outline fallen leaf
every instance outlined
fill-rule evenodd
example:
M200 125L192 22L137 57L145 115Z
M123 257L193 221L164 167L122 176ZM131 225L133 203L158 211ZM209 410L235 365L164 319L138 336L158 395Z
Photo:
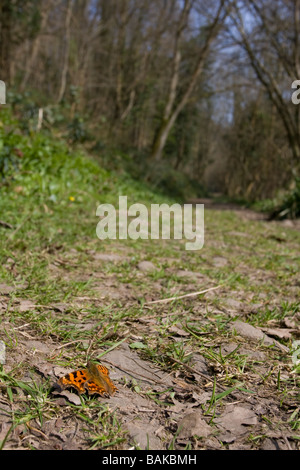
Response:
M228 261L226 258L219 256L217 256L213 258L213 265L216 267L222 267L226 265L227 265Z
M206 437L212 433L212 429L202 418L201 413L197 412L193 412L188 414L187 414L179 421L178 426L178 438L182 439L189 438L195 436L202 437Z
M191 363L192 367L195 371L200 372L200 374L204 374L209 376L209 373L206 360L203 356L197 353L194 353L192 357Z
M54 366L53 368L53 372L56 377L60 377L67 374L68 373L72 372L73 369L67 368L60 366Z
M94 259L97 260L112 262L126 261L125 260L127 259L123 256L121 256L117 254L111 253L113 254L105 253L95 253L94 255Z
M0 285L0 294L1 294L5 295L10 293L14 291L15 289L15 288L6 284L2 283Z
M190 335L191 334L175 325L172 325L168 330L169 332L174 334L178 336L182 336L185 337Z
M296 328L296 322L294 317L286 317L283 319L283 323L285 327L290 328Z
M56 391L55 394L56 395L57 395L67 398L67 400L77 406L81 404L81 402L80 398L76 393L70 392L68 390L64 390L60 392Z
M285 352L289 352L289 349L285 346L279 343L275 340L266 335L262 330L251 325L247 323L237 320L231 324L231 329L239 334L244 337L256 342L261 341L266 345L275 345L281 350Z
M45 342L43 342L36 340L26 340L28 341L24 341L23 343L26 347L29 350L33 350L35 354L36 353L48 354L50 352L50 348L49 347Z
M193 279L202 279L206 277L204 275L200 273L187 270L179 270L175 272L175 275L178 277L183 278L185 277Z
M45 377L53 376L53 365L48 363L49 362L39 362L35 367L36 370Z
M22 299L19 300L19 305L18 310L21 312L26 312L31 310L35 308L35 303L30 300Z
M225 431L229 431L236 436L241 435L247 432L246 426L253 425L257 424L257 418L254 412L248 408L240 406L230 406L226 412L222 415L214 420L217 426L221 429Z
M292 336L291 332L292 332L295 330L290 328L289 329L285 328L261 328L261 330L271 337L275 337L281 339L290 339Z

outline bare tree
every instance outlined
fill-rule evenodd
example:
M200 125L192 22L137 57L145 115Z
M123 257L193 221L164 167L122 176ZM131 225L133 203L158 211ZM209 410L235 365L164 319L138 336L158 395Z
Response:
M10 61L11 57L12 35L12 12L13 8L11 2L8 0L0 0L0 69L1 79L5 81L10 81Z
M67 75L69 64L69 56L70 40L70 36L71 32L70 27L72 15L73 5L73 0L68 0L65 19L65 37L64 54L63 59L61 79L59 91L57 100L58 104L63 98L65 92L67 80Z
M41 21L39 34L36 35L31 42L30 49L30 54L25 63L25 68L22 80L20 85L20 89L22 92L25 90L30 78L36 64L41 41L48 21L48 16L50 12L60 0L56 0L56 2L50 1L49 0L46 2L42 2L40 9Z
M221 0L217 6L215 13L212 18L210 24L206 25L205 37L202 47L200 47L196 58L193 71L180 97L178 95L179 72L182 55L180 49L180 44L184 31L187 27L189 15L195 2L194 0L185 0L175 29L174 46L172 66L172 73L169 87L169 91L161 123L154 140L152 148L151 159L157 160L161 159L163 149L166 143L169 134L178 116L188 101L193 91L202 72L213 41L216 37L227 15L225 6L227 0Z
M300 79L300 49L299 45L300 19L300 0L294 0L285 1L281 0L274 1L258 0L245 0L241 2L234 0L231 4L232 35L245 52L258 79L264 87L279 116L283 123L296 165L300 164L300 107L292 104L289 95L292 82L296 79Z

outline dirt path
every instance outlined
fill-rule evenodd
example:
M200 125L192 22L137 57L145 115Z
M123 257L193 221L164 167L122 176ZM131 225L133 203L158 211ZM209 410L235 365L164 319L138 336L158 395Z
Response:
M206 246L198 253L186 252L180 242L111 242L104 245L97 240L86 240L71 249L58 249L39 254L44 259L49 289L65 289L64 296L57 295L57 301L43 301L24 280L18 284L3 282L0 287L1 338L6 344L6 361L1 373L0 394L0 442L4 440L3 448L68 449L274 449L299 449L299 369L297 352L299 336L299 232L293 227L253 219L247 211L237 213L230 211L206 211ZM119 391L110 398L81 396L73 389L61 391L53 386L60 377L85 365L89 357L109 368L111 378ZM219 287L204 294L166 302L152 302L212 288ZM19 269L8 257L5 261L9 269Z

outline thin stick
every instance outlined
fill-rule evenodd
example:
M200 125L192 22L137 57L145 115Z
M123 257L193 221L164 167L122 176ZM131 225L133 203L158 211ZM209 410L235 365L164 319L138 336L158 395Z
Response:
M29 218L31 216L27 215L29 216L26 216L16 229L12 232L10 234L8 237L9 240L12 239L15 234L19 231Z
M13 226L10 224L4 221L0 220L0 226L5 227L3 228L13 229Z
M43 108L39 108L38 115L37 132L39 132L40 131L42 127L43 117Z
M147 305L159 303L166 303L176 300L184 298L196 296L214 290L218 289L223 286L221 285L213 287L204 290L190 293L179 296L163 299L147 302L143 305Z
M198 371L192 367L187 365L180 361L172 357L169 357L169 359L176 363L181 365L182 366L187 370L192 373L197 374L204 379L209 383L212 382L212 378L203 373L202 373L199 371ZM226 389L222 386L219 384L216 385L222 390L225 391Z
M67 343L61 344L63 345L57 346L53 349L55 350L58 350L68 346L76 343L82 342L85 340L75 340Z

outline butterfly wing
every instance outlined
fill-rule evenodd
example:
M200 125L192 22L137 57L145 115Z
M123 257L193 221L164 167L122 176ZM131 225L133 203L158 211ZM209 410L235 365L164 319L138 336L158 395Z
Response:
M109 394L109 395L113 395L117 390L117 388L113 383L109 376L109 372L107 368L105 366L98 364L97 367L99 373L104 380L106 384L106 389Z
M87 391L88 391L89 395L98 394L101 396L104 396L109 397L109 394L106 389L102 385L98 383L98 380L95 380L91 379L85 383L84 386Z
M98 364L89 363L87 369L83 369L75 371L66 375L58 380L58 383L62 389L70 388L74 388L81 394L88 390L89 395L95 394L99 394L101 396L110 396L114 394L117 389L109 377L109 371L105 366Z
M72 387L77 389L77 391L81 394L85 392L85 387L84 385L89 378L86 369L81 369L83 370L78 370L68 374L62 377L58 380L58 383L63 389Z
M110 396L114 394L117 389L114 385L109 377L109 371L105 366L98 364L94 363L90 361L88 363L88 370L90 374L90 378L89 382L84 385L88 390L90 394L97 393L101 395Z

